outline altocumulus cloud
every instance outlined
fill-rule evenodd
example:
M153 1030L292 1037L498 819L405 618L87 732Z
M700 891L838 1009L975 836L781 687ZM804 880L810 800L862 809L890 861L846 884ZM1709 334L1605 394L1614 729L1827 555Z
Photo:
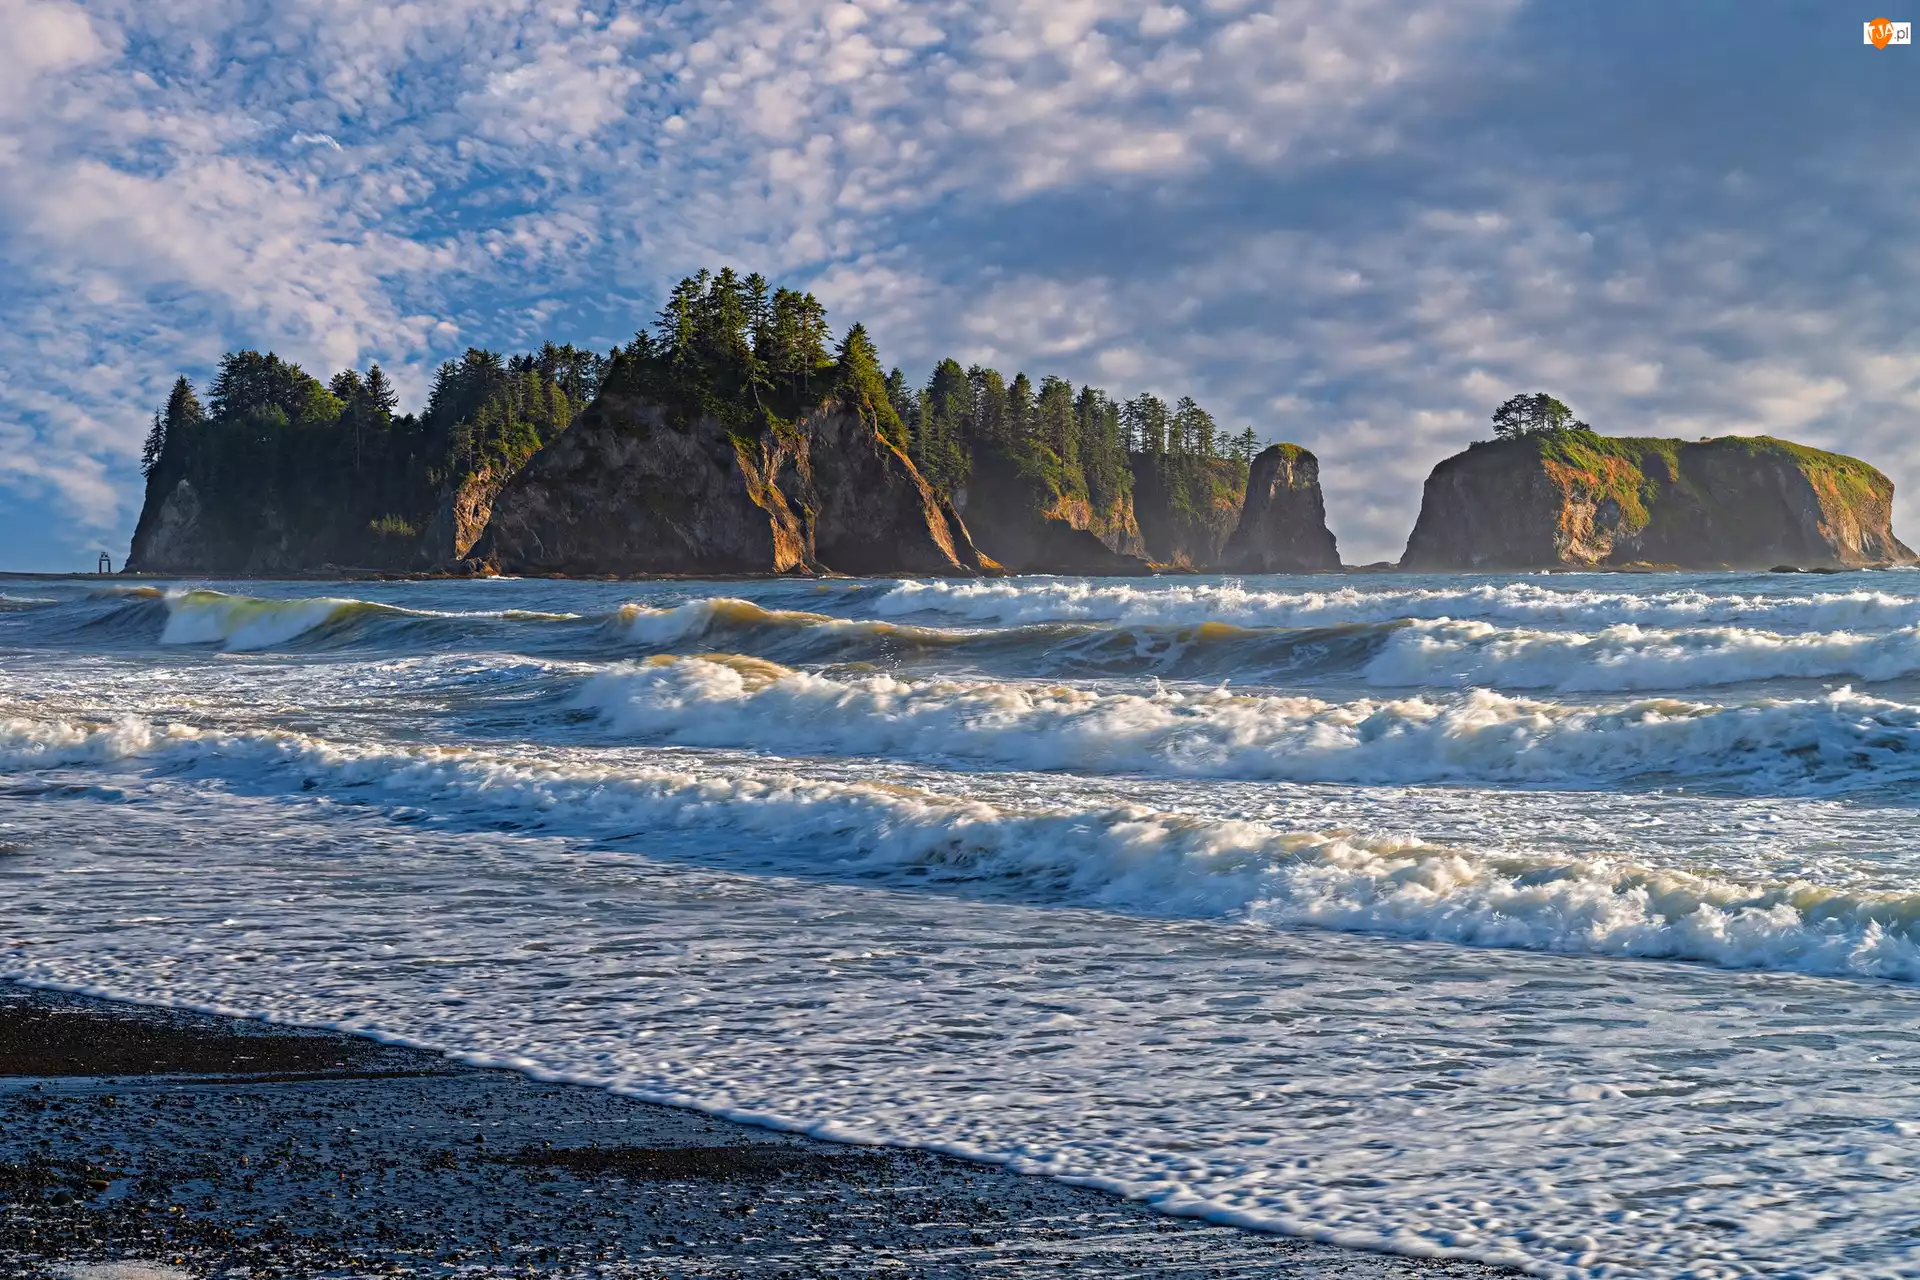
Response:
M625 340L681 272L723 260L809 283L846 319L867 318L891 359L919 377L940 354L1202 399L1222 421L1321 452L1335 525L1350 560L1397 555L1430 464L1480 434L1490 406L1513 389L1554 388L1605 431L1774 432L1863 453L1896 475L1911 524L1920 455L1908 425L1920 403L1920 252L1903 217L1920 192L1899 128L1920 106L1917 54L1863 49L1854 16L1773 5L1276 0L1141 0L585 5L496 0L0 0L0 302L0 529L12 567L67 567L99 544L123 550L138 501L137 451L148 415L178 371L202 381L224 348L270 347L321 372L378 358L417 402L433 363L469 344Z

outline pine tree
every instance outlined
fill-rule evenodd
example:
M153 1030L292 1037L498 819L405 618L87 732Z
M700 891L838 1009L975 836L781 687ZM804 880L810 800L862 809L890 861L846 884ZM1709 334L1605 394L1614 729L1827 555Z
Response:
M1165 403L1150 393L1142 393L1127 402L1123 412L1132 451L1158 457L1168 452L1168 436L1169 414Z
M1006 439L1014 445L1025 445L1031 438L1033 429L1034 395L1032 384L1025 372L1017 374L1007 389L1004 428Z
M834 367L836 361L828 352L831 330L826 320L825 308L813 294L807 293L800 297L798 307L799 324L795 357L800 376L801 394L810 394L812 380L823 371ZM864 326L858 326L865 339Z
M1563 402L1545 392L1515 395L1498 407L1492 416L1496 437L1500 439L1516 439L1530 435L1564 431L1592 430L1588 424L1575 418L1570 408Z
M834 365L836 391L843 404L868 416L882 436L904 451L909 443L904 428L889 398L877 351L862 324L854 323L837 349Z
M971 393L972 411L970 434L974 439L1002 443L1008 441L1007 414L1010 396L1002 375L996 370L976 364L967 369L967 379Z
M151 426L143 445L141 468L143 476L151 476L158 465L166 445L166 428L164 418L160 412L156 411L153 416Z
M374 424L383 431L389 427L398 401L398 394L392 387L378 363L372 363L365 380L365 392L367 401L372 411Z

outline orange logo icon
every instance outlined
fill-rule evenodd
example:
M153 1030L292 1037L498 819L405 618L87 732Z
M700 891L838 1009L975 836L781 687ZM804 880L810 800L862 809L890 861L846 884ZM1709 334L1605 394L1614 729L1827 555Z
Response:
M1892 46L1910 45L1912 38L1912 26L1911 22L1895 21L1884 18L1876 18L1863 24L1864 43L1872 45L1877 51Z

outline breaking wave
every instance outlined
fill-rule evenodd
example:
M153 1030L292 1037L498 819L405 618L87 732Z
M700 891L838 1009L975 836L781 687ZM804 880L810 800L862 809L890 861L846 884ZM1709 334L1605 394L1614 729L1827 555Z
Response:
M1658 630L1627 623L1590 633L1507 629L1481 621L1414 622L1396 633L1365 666L1363 675L1369 684L1396 687L1477 687L1593 692L1687 689L1786 679L1843 678L1872 682L1893 680L1920 673L1920 626L1877 635L1843 631L1789 634L1735 627L1703 627L1686 630Z
M390 807L418 820L560 834L708 861L759 860L752 870L887 883L905 888L1092 906L1143 915L1232 919L1430 938L1470 945L1693 960L1731 966L1920 982L1920 894L1853 891L1793 881L1749 883L1599 857L1492 856L1405 839L1361 839L1345 834L1288 832L1255 822L1206 819L1142 807L1013 809L876 784L808 780L780 773L621 767L590 760L516 757L472 750L344 744L289 731L216 732L129 717L109 724L18 718L0 721L0 763L15 771L89 765L203 779L300 797L338 795Z
M253 597L200 589L167 593L159 598L167 613L158 640L163 645L214 645L229 653L265 650L295 645L374 643L419 647L468 638L470 627L527 622L577 622L575 615L514 610L465 613L419 610L345 597ZM102 621L118 626L144 619L153 602L144 599L129 612Z
M722 648L789 663L911 662L920 659L946 657L987 667L1059 675L1156 675L1172 679L1250 678L1351 668L1377 651L1398 623L1282 629L1252 629L1209 620L1189 625L1114 625L1079 623L1042 623L1003 628L956 629L767 608L743 599L710 598L667 608L624 605L615 618L620 636L645 649Z
M1346 701L1162 688L1134 695L1028 681L909 680L890 674L835 676L798 671L754 657L712 654L625 665L588 678L573 703L602 717L614 732L650 743L817 755L899 757L999 768L1365 784L1485 784L1584 789L1602 785L1648 785L1680 780L1749 793L1831 793L1875 788L1920 779L1920 707L1842 690L1816 698L1768 699L1735 706L1649 698L1606 707L1576 706L1479 690L1460 695Z
M1659 627L1750 625L1780 631L1896 628L1920 625L1920 597L1870 589L1775 595L1687 586L1664 590L1614 590L1524 582L1434 586L1345 586L1306 590L1270 590L1239 581L1186 583L1002 580L989 582L909 581L896 585L874 603L883 617L935 619L950 625L1009 625L1045 621L1115 622L1184 625L1213 621L1252 627L1309 627L1413 619L1473 619L1540 626L1634 624Z

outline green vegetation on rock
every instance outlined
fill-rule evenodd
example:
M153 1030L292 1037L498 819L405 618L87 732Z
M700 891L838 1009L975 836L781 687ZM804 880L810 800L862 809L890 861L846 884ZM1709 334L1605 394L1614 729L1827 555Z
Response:
M1403 564L1417 568L1527 568L1557 565L1626 566L1641 564L1743 568L1781 564L1842 566L1904 561L1912 557L1890 528L1894 485L1882 473L1859 459L1767 436L1733 436L1695 441L1657 437L1608 437L1581 426L1477 443L1435 467Z
M1005 506L1038 509L1092 531L1115 548L1140 542L1131 506L1138 472L1150 465L1169 510L1179 519L1218 523L1221 510L1237 510L1249 460L1261 444L1251 427L1231 436L1189 397L1170 405L1150 393L1120 402L1101 388L941 359L921 388L884 366L865 326L853 323L836 342L818 298L728 268L680 280L652 324L606 355L555 344L514 357L475 348L438 368L425 409L401 416L391 386L378 366L336 373L326 384L271 352L239 351L223 357L204 410L184 377L152 424L143 456L149 492L132 556L133 567L264 571L322 566L425 567L463 556L497 489L604 391L661 405L669 430L711 421L749 452L770 438L793 441L803 419L829 401L855 411L909 458L940 499L964 504L970 487L1015 487Z

